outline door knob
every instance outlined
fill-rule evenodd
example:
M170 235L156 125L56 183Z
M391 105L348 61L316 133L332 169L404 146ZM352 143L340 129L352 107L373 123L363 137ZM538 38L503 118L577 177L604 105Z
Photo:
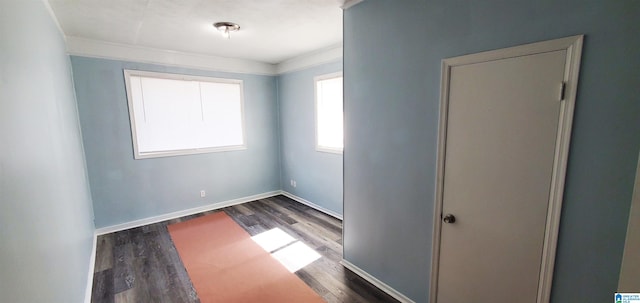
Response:
M443 220L445 223L449 223L450 224L455 222L456 220L455 216L451 214L448 214L444 216Z

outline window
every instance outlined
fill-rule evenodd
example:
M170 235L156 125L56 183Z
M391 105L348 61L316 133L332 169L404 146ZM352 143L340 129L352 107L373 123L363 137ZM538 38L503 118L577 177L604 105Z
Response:
M225 79L128 70L124 70L134 150L134 157L138 159L189 154L245 149L243 111L243 84L241 80Z
M316 134L316 150L327 152L342 153L343 149L343 81L342 72L315 77Z

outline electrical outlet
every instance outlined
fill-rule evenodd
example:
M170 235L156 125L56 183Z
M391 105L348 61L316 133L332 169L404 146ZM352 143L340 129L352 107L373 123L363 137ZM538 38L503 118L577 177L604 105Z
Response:
M297 187L297 182L294 180L292 180L292 185L294 188Z
M201 190L200 193L200 197L203 198L207 195L206 194L205 190Z

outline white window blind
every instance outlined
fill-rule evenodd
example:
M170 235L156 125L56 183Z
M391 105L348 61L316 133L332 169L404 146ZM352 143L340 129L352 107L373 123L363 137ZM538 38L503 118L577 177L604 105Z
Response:
M125 70L125 74L134 149L135 159L221 151L245 149L244 132L242 80L225 79Z
M342 73L336 73L320 76L315 78L316 120L316 149L321 151L341 153L343 149L343 80Z

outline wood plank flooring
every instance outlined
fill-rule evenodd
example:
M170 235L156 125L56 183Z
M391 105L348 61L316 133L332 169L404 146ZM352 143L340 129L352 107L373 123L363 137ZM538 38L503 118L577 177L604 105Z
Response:
M340 302L366 303L371 302L397 302L396 300L342 266L339 262L342 258L342 222L336 219L283 196L278 196L252 202L127 230L99 236L97 240L97 250L92 295L92 303L107 302L121 303L128 302L200 302L196 292L183 265L167 230L167 225L223 210L252 236L277 227L312 248L323 257L297 271L296 275L329 303Z

